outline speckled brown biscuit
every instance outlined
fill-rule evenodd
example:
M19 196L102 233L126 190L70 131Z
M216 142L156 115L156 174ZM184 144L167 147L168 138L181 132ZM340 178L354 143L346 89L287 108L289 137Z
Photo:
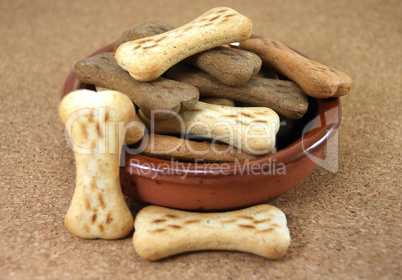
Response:
M253 53L239 50L228 47L221 46L216 48L196 54L184 60L187 63L205 71L223 83L230 86L237 86L245 83L254 75L258 73L261 67L262 63L261 59Z
M155 35L163 33L173 29L175 28L173 27L168 24L164 22L156 21L152 21L154 22L147 22L141 25L135 27L131 29L124 32L121 36L116 42L114 46L114 50L115 50L122 44L126 42L135 40Z
M201 97L220 97L243 102L254 106L271 108L280 115L290 119L300 119L308 109L308 103L307 96L299 86L293 82L289 81L253 77L246 83L240 86L232 87L225 85L207 73L181 63L170 69L167 74L168 78L193 85L199 89Z
M292 50L282 43L277 41L266 38L253 38L239 44L240 49L248 50L260 56L265 65L282 74L298 84L304 90L306 94L316 98L320 98L337 97L342 96L348 93L352 87L353 81L347 74L304 57Z
M198 90L193 86L183 83L163 78L162 77L148 83L139 82L133 79L127 72L120 68L115 59L113 53L102 53L92 57L86 58L78 62L74 67L75 74L78 79L83 82L104 87L110 89L119 91L129 96L133 101L142 111L146 115L151 117L151 111L155 112L154 119L165 119L173 116L168 112L183 112L193 107L197 103L199 96ZM165 110L165 112L158 112L155 110Z
M153 134L148 134L143 139L140 145L141 154L162 159L170 160L173 159L181 161L191 161L200 160L206 162L226 162L243 161L249 159L254 159L255 157L247 154L236 148L225 144L212 143L205 141L201 142L183 139L174 136Z

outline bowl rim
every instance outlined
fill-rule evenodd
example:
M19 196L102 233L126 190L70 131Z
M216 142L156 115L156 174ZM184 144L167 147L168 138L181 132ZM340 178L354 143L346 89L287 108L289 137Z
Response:
M200 163L180 162L180 165L175 164L171 161L150 157L139 154L135 154L125 151L125 165L120 167L133 174L146 177L159 175L163 174L165 179L171 177L172 182L177 176L185 173L187 177L204 177L215 178L219 175L224 175L219 172L221 166L225 165L227 168L225 176L233 176L237 174L238 168L243 168L242 163L252 164L260 167L268 162L282 163L286 164L306 156L306 152L310 153L326 144L326 140L332 137L335 133L340 124L342 111L340 97L331 97L326 99L312 99L316 102L317 110L315 117L311 125L314 129L310 129L294 142L276 152L243 162L211 163ZM61 99L70 92L85 87L76 77L73 69L69 74L63 85L61 93ZM100 53L113 51L114 42L101 48L86 57L90 57ZM171 163L170 168L170 174L177 175L175 176L166 176L166 164ZM211 165L208 169L198 167L201 165ZM142 173L137 171L147 169L147 176ZM134 157L136 162L131 161Z

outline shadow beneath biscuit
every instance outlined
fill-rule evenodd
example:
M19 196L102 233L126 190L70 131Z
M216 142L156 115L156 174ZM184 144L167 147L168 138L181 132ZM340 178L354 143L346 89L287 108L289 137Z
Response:
M151 204L144 202L138 200L131 197L124 195L127 205L129 208L134 218L140 210L147 206L151 205Z

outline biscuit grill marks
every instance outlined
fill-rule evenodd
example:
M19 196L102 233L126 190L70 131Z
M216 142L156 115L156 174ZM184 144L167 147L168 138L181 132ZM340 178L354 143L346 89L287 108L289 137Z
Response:
M277 41L266 38L253 38L239 44L238 48L250 51L260 56L263 62L263 64L284 75L295 82L310 96L317 98L339 97L348 93L352 87L353 81L347 74L335 69L306 58L293 51L285 45Z
M275 144L275 137L279 127L279 117L272 109L261 107L232 107L209 104L202 102L198 102L194 108L175 117L165 121L152 121L144 116L140 110L139 115L151 132L159 134L179 134L194 135L220 141L233 146L249 154L254 156L267 154L273 151Z
M135 218L135 230L133 241L136 251L141 257L151 260L158 260L173 255L185 252L204 250L233 250L251 253L270 259L278 259L284 255L290 243L290 236L285 215L279 208L264 204L236 211L219 213L198 213L175 210L157 206L149 206L142 209Z
M64 97L60 105L59 112L73 143L76 166L76 184L72 201L65 218L65 226L75 236L83 238L92 238L115 239L124 237L132 230L133 222L133 217L124 199L121 189L119 177L119 170L120 154L124 137L120 133L119 125L123 126L134 118L134 107L129 98L120 92L112 91L95 92L88 90L77 90Z
M193 85L199 90L201 97L215 97L226 98L246 103L254 106L267 107L272 109L282 116L291 119L299 119L304 115L308 108L308 103L307 96L303 91L296 83L289 81L253 77L245 84L235 87L231 87L224 84L205 72L181 63L171 68L167 74L168 78L174 80Z
M246 17L229 8L219 7L211 10L189 23L173 30L157 35L137 40L124 43L118 47L115 53L116 60L121 67L130 73L133 78L139 81L151 81L157 78L173 65L186 58L194 54L229 43L237 41L243 41L247 39L251 36L252 22Z

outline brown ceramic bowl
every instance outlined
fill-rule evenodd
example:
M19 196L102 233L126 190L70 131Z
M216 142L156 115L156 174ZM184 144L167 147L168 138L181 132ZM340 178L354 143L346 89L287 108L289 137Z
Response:
M332 98L320 100L311 98L308 111L302 119L296 121L293 131L286 139L277 142L278 152L245 162L216 164L174 162L152 158L127 151L123 154L126 164L120 168L121 185L124 194L147 203L179 209L205 211L234 209L265 202L293 188L309 175L316 168L317 160L322 157L328 139L335 134L340 122L341 114L341 106L339 98ZM79 82L72 71L67 78L62 89L62 97L75 89L87 88L91 86ZM113 44L109 44L90 55L90 56L104 52L113 51Z

